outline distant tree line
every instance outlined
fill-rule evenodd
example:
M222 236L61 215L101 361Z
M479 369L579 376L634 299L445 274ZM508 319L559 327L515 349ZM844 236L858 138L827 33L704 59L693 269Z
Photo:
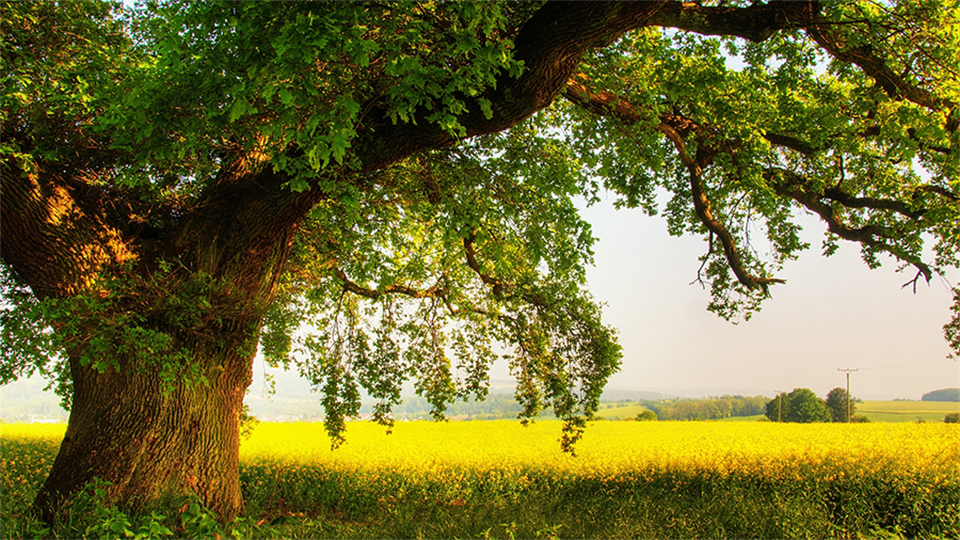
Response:
M726 395L719 397L713 397L705 399L680 399L649 401L640 401L641 405L654 412L659 420L711 420L735 417L742 417L759 415L764 413L764 407L768 399L764 396L747 397L739 395L733 396Z
M485 420L517 418L521 411L521 407L512 394L502 393L491 393L482 401L470 401L456 400L447 405L444 415L448 417L467 417L479 420ZM419 396L404 397L403 402L393 407L393 413L395 417L400 418L416 419L421 417L425 419L432 418L433 407L427 399ZM371 413L373 409L373 404L365 404L361 409L361 413ZM543 411L540 416L547 417L553 417L552 411Z
M944 388L927 393L922 396L921 401L946 402L960 402L960 388Z
M811 423L816 422L848 422L848 404L850 420L854 422L866 422L866 418L855 414L857 398L849 398L846 389L837 387L830 391L825 400L818 397L812 390L805 388L797 388L789 393L781 393L765 404L764 414L769 420L777 422Z

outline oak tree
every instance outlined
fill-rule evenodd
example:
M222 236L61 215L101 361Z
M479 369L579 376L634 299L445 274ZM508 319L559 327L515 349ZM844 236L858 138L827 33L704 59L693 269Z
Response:
M442 2L199 2L152 0L135 9L94 1L2 2L2 180L0 230L4 297L2 382L37 373L55 380L71 411L67 433L35 504L47 520L93 477L109 482L107 497L133 507L171 494L195 493L226 520L244 511L238 477L238 422L255 355L298 370L322 391L328 432L336 443L365 391L385 424L408 379L440 416L449 401L487 393L487 368L497 357L508 357L526 419L548 405L567 421L564 445L574 442L621 358L616 338L583 286L594 237L577 212L576 200L596 201L602 189L617 194L619 206L663 214L672 233L705 238L699 277L714 293L709 308L728 318L746 318L781 281L776 270L805 249L793 216L809 212L827 223L826 255L842 240L857 242L869 267L892 259L914 285L958 266L958 40L956 7L933 0L894 2ZM944 327L955 349L960 340L960 322Z

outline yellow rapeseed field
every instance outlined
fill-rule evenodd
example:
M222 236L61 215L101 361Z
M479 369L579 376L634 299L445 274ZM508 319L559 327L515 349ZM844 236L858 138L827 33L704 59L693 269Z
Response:
M389 435L383 427L367 422L349 423L346 444L332 451L321 424L261 424L241 447L241 459L246 462L275 461L326 466L343 470L381 470L428 473L451 469L515 471L529 471L606 477L645 470L757 474L776 477L803 469L809 472L820 467L836 471L854 467L857 471L883 470L888 474L935 476L946 479L957 475L960 458L960 429L954 424L808 424L676 422L599 422L591 425L576 449L576 458L559 451L560 422L542 421L525 427L514 421L435 423L422 422L398 423Z
M955 479L960 469L960 429L957 425L928 423L806 424L691 422L598 422L590 425L572 457L560 451L560 422L540 421L524 427L517 421L501 421L437 423L427 422L397 423L390 434L384 427L368 422L349 422L346 443L333 451L320 423L260 423L241 447L241 461L248 464L273 463L307 465L346 471L383 471L428 474L450 469L475 471L533 472L594 477L607 477L642 471L680 470L690 472L759 474L776 477L803 469L808 473L820 468L836 471L849 468L864 473L874 470L890 474ZM64 425L34 424L2 424L0 434L7 441L25 438L59 442ZM11 465L9 456L5 456L5 465Z
M292 537L435 537L520 536L625 537L848 537L885 535L952 539L960 534L960 429L955 423L783 424L764 422L596 422L589 426L573 457L560 451L561 423L547 419L525 427L516 421L397 423L389 435L384 427L368 422L349 422L344 445L334 451L319 423L260 423L241 445L240 474L248 510L259 528L278 522L277 529L248 529L240 535ZM22 515L50 464L65 426L3 425L3 507L8 516Z

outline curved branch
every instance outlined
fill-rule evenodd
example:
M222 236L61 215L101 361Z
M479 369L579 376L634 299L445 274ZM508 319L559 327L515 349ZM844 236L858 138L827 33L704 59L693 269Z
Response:
M386 294L400 294L415 298L445 298L446 294L446 290L438 285L433 286L428 289L417 289L402 285L389 285L381 289L372 289L361 286L350 280L346 274L338 267L334 267L334 273L336 277L342 281L346 290L357 295L375 300Z
M504 72L481 97L463 97L467 112L457 119L468 137L501 131L513 126L551 103L557 96L588 50L608 44L627 31L647 25L649 18L667 3L663 0L646 2L546 2L522 26L514 42L516 59L523 62L523 72L518 78ZM425 120L409 123L395 123L388 118L370 115L360 127L354 147L363 171L375 170L419 151L456 144L459 140L439 125ZM478 99L486 99L491 107L485 115Z
M696 159L687 153L684 134L701 132L705 129L688 118L677 115L664 115L658 115L660 121L656 128L672 142L689 172L695 212L700 220L722 243L727 261L740 283L750 289L759 288L766 290L769 285L775 283L786 283L781 279L755 276L748 272L744 265L733 237L723 224L713 216L710 201L705 192L703 182L703 168L712 158L716 151L701 144ZM569 80L563 95L572 102L597 114L613 116L629 124L641 122L646 119L651 118L652 114L607 91L600 94L591 93L586 87L575 81Z
M474 243L476 236L475 230L471 230L468 236L463 239L463 243L466 255L468 265L480 278L483 283L493 288L493 294L498 298L502 297L504 288L511 288L512 284L507 283L484 273L477 260L474 247Z
M892 236L881 227L874 225L868 225L858 228L853 228L842 222L830 205L822 201L820 197L806 189L808 185L798 174L782 169L770 169L764 174L765 178L780 195L793 199L809 210L815 213L828 224L828 230L839 237L851 241L855 241L873 249L884 251L913 266L929 281L932 277L932 269L918 257L910 254L880 239Z
M786 282L782 279L753 276L746 270L733 237L722 223L713 216L711 203L705 192L703 181L703 172L701 163L708 158L696 159L690 157L687 152L684 140L672 127L665 123L661 123L658 127L673 143L678 153L686 165L690 176L691 193L695 211L699 219L721 242L728 263L740 283L749 289L762 288L765 292L770 284Z
M806 27L807 34L826 51L839 60L857 65L882 88L894 100L905 99L931 110L955 109L955 104L948 100L940 98L929 91L909 83L902 77L893 72L883 59L874 52L873 48L868 46L848 47L840 35L828 28L825 21L814 21ZM954 115L947 120L947 127L951 132L956 130L960 124Z
M918 219L926 213L926 209L913 210L905 203L901 201L888 199L880 199L872 197L855 197L847 193L837 186L826 188L823 193L824 197L839 203L848 208L861 208L890 210L896 212L913 219Z
M780 30L801 28L804 22L820 12L819 2L805 1L802 2L781 2L757 3L745 8L738 8L726 6L704 6L694 2L671 2L659 10L649 21L654 25L676 28L706 35L719 35L736 36L755 42L762 42Z
M937 186L923 185L925 186L919 186L915 191L914 196L920 192L928 192L937 194L953 202L960 202L960 197L943 187Z
M797 138L785 135L772 133L764 133L763 137L772 144L794 150L807 157L817 152L819 149L805 141L801 140Z

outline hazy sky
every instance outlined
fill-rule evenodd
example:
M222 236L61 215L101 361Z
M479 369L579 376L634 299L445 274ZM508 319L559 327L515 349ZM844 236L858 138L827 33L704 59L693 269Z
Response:
M805 235L812 247L777 275L788 283L771 287L772 296L750 320L735 326L706 311L710 292L690 283L694 280L705 245L698 237L669 237L663 218L646 216L638 210L613 210L610 203L601 203L583 212L599 239L594 268L589 272L590 288L596 298L607 304L604 311L606 321L619 328L625 355L621 373L614 376L607 387L654 390L693 395L727 391L768 394L806 386L822 396L847 381L838 368L859 368L851 377L851 394L862 399L918 398L932 389L958 386L958 362L946 358L949 352L941 327L949 320L951 299L949 285L938 278L916 289L900 289L915 273L897 273L893 261L871 271L860 259L859 246L843 241L837 254L827 259L820 254L825 226L813 217L804 217Z

